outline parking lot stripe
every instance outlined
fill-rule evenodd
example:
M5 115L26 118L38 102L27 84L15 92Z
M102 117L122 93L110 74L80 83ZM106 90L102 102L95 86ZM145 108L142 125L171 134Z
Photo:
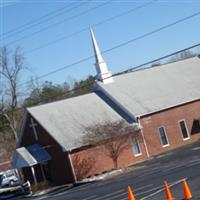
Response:
M124 193L125 189L123 189L104 195L100 197L94 198L94 200L100 200L105 198L109 198L113 196L115 196L118 195L118 193L121 193L121 194ZM122 192L122 193L121 192Z
M163 186L162 188L153 193L150 194L140 199L140 200L144 200L149 198L150 197L154 196L159 193L163 191L164 190ZM179 180L170 184L170 187L172 187L182 182L184 179L180 179L182 180Z
M135 189L135 193L136 192L143 189L148 188L154 185L152 184L147 185L142 187L138 187L140 188Z
M193 151L198 150L200 149L200 147L199 147L192 148Z
M92 195L92 196L85 198L81 199L84 200L93 200L96 196L97 195Z
M82 200L91 200L89 199L96 200L104 200L108 199L110 200L118 198L123 197L124 200L124 197L122 196L126 196L125 200L126 198L127 200L127 193L125 189L120 189L122 190L118 190L118 191L107 194L100 197L97 197L96 195L85 198ZM149 187L153 186L153 184L151 184L135 189L134 191L136 192Z

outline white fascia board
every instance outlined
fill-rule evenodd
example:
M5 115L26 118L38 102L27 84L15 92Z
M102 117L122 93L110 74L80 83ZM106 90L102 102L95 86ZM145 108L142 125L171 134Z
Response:
M19 138L16 145L16 149L20 147L21 142L24 135L24 131L28 116L28 113L27 108L24 112L23 117L21 124L20 130L19 133Z
M196 98L198 99L194 99L187 102L184 102L176 104L163 108L159 109L161 110L156 110L151 112L143 113L139 115L136 116L136 118L140 118L144 116L153 114L164 111L170 109L172 109L176 107L181 106L185 104L191 103L195 101L199 101L200 99L200 98Z
M53 138L62 149L63 152L67 152L69 150L65 149L67 148L65 147L58 142L55 137L54 137L50 134L49 133L49 131L40 123L39 122L35 117L35 116L31 114L32 113L27 110L29 109L26 109L26 113L24 114L24 118L25 118L22 123L22 127L20 131L20 137L18 141L17 147L15 148L19 148L23 137L24 135L24 130L27 120L29 114L42 128Z
M30 113L29 113L34 119L46 132L47 133L52 137L61 148L63 152L67 152L68 151L66 147L59 143L59 141L55 138L57 137L55 137L51 134L50 133L37 119L35 116Z

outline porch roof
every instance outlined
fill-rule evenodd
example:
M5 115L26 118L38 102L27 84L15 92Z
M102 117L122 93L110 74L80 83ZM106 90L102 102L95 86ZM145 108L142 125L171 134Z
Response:
M42 163L51 159L51 157L48 153L41 145L37 144L33 144L25 147L17 148L15 153L13 161L13 165L17 168L30 167L40 163Z

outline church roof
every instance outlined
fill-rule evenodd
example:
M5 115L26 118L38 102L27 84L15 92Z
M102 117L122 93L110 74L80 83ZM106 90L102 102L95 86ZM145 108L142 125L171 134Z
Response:
M98 84L112 96L117 101L134 115L136 116L140 116L159 111L168 108L176 106L181 104L195 100L200 99L200 59L197 57L187 59L183 60L172 63L154 67L140 70L133 72L128 73L114 76L114 82L109 84L104 84L98 81Z
M114 81L113 83L105 84L98 82L99 85L120 104L127 110L135 116L141 116L159 111L195 100L200 99L200 80L199 76L200 72L200 59L196 57L191 58L168 64L154 67L146 69L142 69L137 71L119 75L113 77ZM112 108L112 104L108 104L102 100L99 96L94 93L55 102L33 107L27 109L28 111L36 120L66 151L75 149L84 146L81 140L85 133L84 129L89 126L107 121L114 122L123 118Z
M85 133L84 129L89 126L107 121L113 122L121 119L121 117L114 111L103 101L94 93L89 94L85 95L55 102L33 107L27 109L28 111L36 120L66 151L78 148L83 146L81 140Z

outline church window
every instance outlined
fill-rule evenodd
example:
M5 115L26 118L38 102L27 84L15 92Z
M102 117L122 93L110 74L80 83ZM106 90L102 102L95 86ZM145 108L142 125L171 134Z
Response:
M138 156L142 154L141 151L139 141L137 139L133 139L132 141L133 147L133 152L135 156Z
M164 147L169 146L168 138L164 127L159 127L159 133L162 147L163 146Z
M184 140L186 140L190 138L187 127L185 120L180 120L179 122L179 126Z

